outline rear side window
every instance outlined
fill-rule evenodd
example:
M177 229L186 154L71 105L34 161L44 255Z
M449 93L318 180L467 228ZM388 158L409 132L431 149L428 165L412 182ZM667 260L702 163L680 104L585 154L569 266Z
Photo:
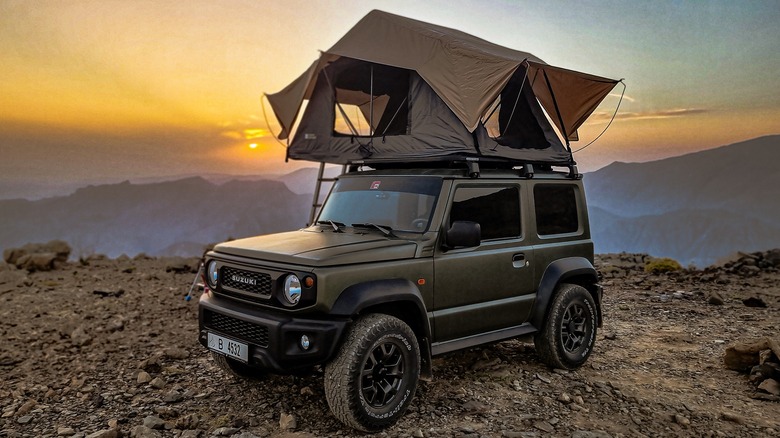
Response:
M575 190L575 186L571 185L551 184L537 184L534 188L534 199L537 230L539 235L552 235L576 232L579 228L576 197Z
M450 222L459 221L471 221L480 223L482 240L516 237L521 236L520 201L518 187L458 187L456 191L450 214Z

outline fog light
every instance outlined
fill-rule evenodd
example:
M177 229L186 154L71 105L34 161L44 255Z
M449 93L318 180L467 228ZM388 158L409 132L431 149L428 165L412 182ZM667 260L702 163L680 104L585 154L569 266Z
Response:
M302 335L300 339L300 345L303 350L308 350L310 347L310 340L308 336L306 335Z

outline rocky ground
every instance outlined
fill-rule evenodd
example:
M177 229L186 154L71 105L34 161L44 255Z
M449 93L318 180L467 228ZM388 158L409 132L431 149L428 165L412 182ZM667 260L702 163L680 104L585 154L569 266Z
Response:
M410 410L396 426L377 435L381 437L495 436L514 437L727 436L778 436L780 432L780 404L777 397L757 390L746 374L726 369L723 358L727 346L766 337L777 339L780 327L780 272L762 255L747 256L718 268L664 273L645 273L646 256L624 255L599 256L598 266L604 277L604 326L600 329L594 353L584 368L570 372L550 369L537 362L532 342L517 340L451 354L434 360L434 381L421 383ZM223 375L197 341L197 300L182 299L194 277L188 266L195 260L155 259L141 257L112 260L95 257L80 262L40 261L54 270L38 270L29 259L24 270L0 262L0 437L116 437L204 437L208 436L261 437L360 436L331 417L324 397L321 377L272 377L260 382L239 383Z

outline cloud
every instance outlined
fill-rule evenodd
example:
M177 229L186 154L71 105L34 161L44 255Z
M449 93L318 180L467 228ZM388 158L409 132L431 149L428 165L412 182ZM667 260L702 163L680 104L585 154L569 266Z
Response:
M632 102L632 103L636 101L636 99L624 94L622 98L626 101L628 102ZM610 93L608 96L610 97L619 98L621 97L620 93Z
M619 112L615 118L621 120L637 120L660 119L676 118L707 113L712 111L708 109L698 108L679 108L677 109L662 110L649 112ZM595 121L612 119L613 112L598 112L591 115L591 120Z

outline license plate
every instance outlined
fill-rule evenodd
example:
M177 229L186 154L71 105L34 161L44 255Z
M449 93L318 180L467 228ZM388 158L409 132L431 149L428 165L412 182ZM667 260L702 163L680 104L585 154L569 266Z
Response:
M244 362L248 362L248 345L243 343L220 336L213 333L208 333L208 347L212 350L240 360Z

